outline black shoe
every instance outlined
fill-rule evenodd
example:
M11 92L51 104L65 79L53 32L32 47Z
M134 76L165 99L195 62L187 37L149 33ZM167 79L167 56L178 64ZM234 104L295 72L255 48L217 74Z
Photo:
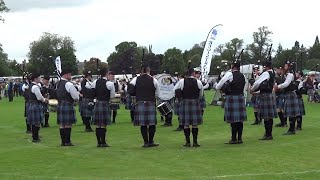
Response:
M279 123L274 126L275 127L283 127L283 124Z
M238 144L238 141L235 141L231 140L227 142L224 143L227 144Z
M182 146L186 147L191 147L191 144L189 143L187 143Z
M111 122L115 124L115 121L113 121Z
M263 137L258 140L272 140L273 138L273 136L263 136Z
M260 123L256 121L255 122L250 125L259 125Z
M32 140L33 143L38 143L42 141L39 139L35 140Z
M150 147L149 144L145 144L141 147L146 148Z
M293 135L297 133L291 131L288 131L282 135Z
M287 127L287 124L284 124L280 127Z
M65 143L64 146L76 146L74 144L70 143Z
M65 143L61 143L61 146L65 146Z
M183 131L183 128L178 128L173 131Z
M200 144L196 143L195 144L194 142L193 147L200 147Z
M154 143L149 143L149 147L155 147L160 146L158 145L160 144L156 143L152 142Z
M172 124L164 124L160 126L167 127L172 126Z
M97 144L97 147L101 147L101 144Z
M296 130L302 130L302 128L301 127L297 127Z
M104 144L100 144L100 147L112 147L110 146L106 143Z
M29 133L27 134L31 133L30 129L29 132L27 129L26 133Z
M85 132L94 132L93 129L85 129Z
M50 127L49 124L46 124L42 127Z

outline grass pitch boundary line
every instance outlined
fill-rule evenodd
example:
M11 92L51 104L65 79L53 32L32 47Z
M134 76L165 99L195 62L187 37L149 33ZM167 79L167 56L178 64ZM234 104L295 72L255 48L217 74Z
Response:
M239 174L229 175L209 176L194 176L190 178L186 177L182 177L184 178L189 179L219 179L226 178L239 177L266 176L287 175L300 174L319 173L320 173L320 170L310 170L310 171L290 172L267 173L251 173ZM33 178L52 179L72 179L76 180L87 179L103 179L108 178L108 177L97 177L93 176L87 177L77 177L57 176L41 176L25 175L18 173L0 173L0 175L9 176L21 177L28 178ZM112 178L119 179L169 179L171 178L153 177L125 177L121 178L109 177L109 178L114 179Z

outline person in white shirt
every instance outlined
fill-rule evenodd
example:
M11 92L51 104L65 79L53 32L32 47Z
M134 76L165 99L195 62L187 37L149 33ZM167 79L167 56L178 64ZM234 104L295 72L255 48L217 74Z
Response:
M77 101L79 101L79 93L75 87L70 81L72 76L71 75L71 70L66 68L62 70L61 75L61 79L59 83L58 84L56 92L57 92L57 98L58 102L57 109L57 121L60 127L60 132L61 142L62 140L61 146L74 146L71 141L71 131L72 125L76 123L76 117L75 113L74 104Z

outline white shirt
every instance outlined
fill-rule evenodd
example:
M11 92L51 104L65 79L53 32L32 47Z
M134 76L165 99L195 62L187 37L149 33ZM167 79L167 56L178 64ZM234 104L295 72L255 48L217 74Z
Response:
M263 81L271 79L270 78L270 74L268 72L273 70L269 70L264 72L255 80L255 81L251 89L253 91L259 88L260 85Z
M93 83L91 82L87 79L86 78L86 82L85 87L88 89L93 89L94 87L93 88ZM80 85L80 87L81 87L81 86Z
M106 80L107 80L106 85L107 88L110 92L110 98L114 98L115 96L115 90L114 83L110 82L112 81L107 81L109 80L105 77L102 78ZM96 83L98 79L96 80L92 83L93 88L96 88Z
M159 95L159 86L158 81L154 78L153 77L153 82L155 89L155 96L158 97ZM135 86L136 85L137 77L135 77L131 80L130 84L131 84Z
M173 89L174 93L177 89L179 89L183 90L184 86L184 79L180 79L182 80L179 80L177 84L176 84ZM203 96L203 87L202 82L197 79L197 85L200 90L199 94L199 98ZM193 76L192 78L194 78Z
M294 75L292 73L288 73L287 75L284 83L278 85L279 90L280 89L283 89L289 86L290 84L294 79Z
M44 102L45 100L46 99L42 96L39 85L33 82L31 83L35 85L33 85L31 91L37 98L37 100Z
M63 80L68 81L65 85L65 88L68 93L70 93L71 97L75 100L77 100L75 101L79 100L79 93L73 84L67 80L68 79L61 78L61 80Z
M22 87L22 91L25 92L25 90L29 88L29 85L24 83Z
M219 82L218 84L217 82L216 89L219 90L220 90L227 81L228 81L232 82L233 80L233 76L232 72L229 71L225 73L225 74Z

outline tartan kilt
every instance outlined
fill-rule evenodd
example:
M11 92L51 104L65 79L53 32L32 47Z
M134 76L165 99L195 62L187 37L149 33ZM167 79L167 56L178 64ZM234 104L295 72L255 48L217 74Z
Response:
M136 105L135 104L134 119L134 126L144 126L153 125L157 125L157 121L156 114L157 116L156 108L156 104L155 102L147 101L138 101Z
M284 117L295 117L300 115L300 112L298 99L296 93L291 91L292 92L287 92L285 95L284 113Z
M93 110L93 113L92 124L99 126L106 125L110 125L111 123L111 112L110 105L109 101L97 101Z
M190 125L200 125L203 123L203 119L201 110L200 108L199 99L183 99L181 103L181 108L179 113L180 117L179 115L181 125L187 126Z
M93 111L91 109L91 112L88 108L88 106L89 108L88 103L93 102L94 102L93 99L89 99L83 98L81 102L79 104L79 109L81 110L79 110L82 117L91 117L93 115Z
M257 109L259 108L259 94L253 94L251 98L251 101L254 108Z
M202 111L205 107L206 109L206 100L204 94L202 97L201 96L199 100L200 108Z
M27 119L27 114L28 110L29 102L25 102L24 114L24 118L25 116Z
M285 95L286 94L280 94L276 96L276 104L277 108L283 110L284 109Z
M66 101L60 101L62 102L58 102L57 109L57 124L62 125L71 125L76 123L77 121L75 113L74 105Z
M298 98L299 105L300 115L302 116L306 115L305 110L304 102L302 98Z
M134 111L135 107L135 105L132 100L132 96L128 95L126 97L126 104L125 109L129 110Z
M110 103L110 109L112 110L116 110L120 109L120 104L116 103Z
M278 117L277 112L277 108L275 98L272 93L263 93L259 95L259 100L258 113L258 117L262 117L262 119L266 120L273 119Z
M226 95L226 98L224 106L225 113L224 116L225 121L229 123L240 122L246 121L247 119L246 109L245 100L243 95Z
M174 114L178 116L180 116L181 108L181 100L176 99L174 105Z
M32 103L30 102L27 109L27 118L28 124L33 125L37 125L41 124L44 114L43 116L43 112L41 103Z

